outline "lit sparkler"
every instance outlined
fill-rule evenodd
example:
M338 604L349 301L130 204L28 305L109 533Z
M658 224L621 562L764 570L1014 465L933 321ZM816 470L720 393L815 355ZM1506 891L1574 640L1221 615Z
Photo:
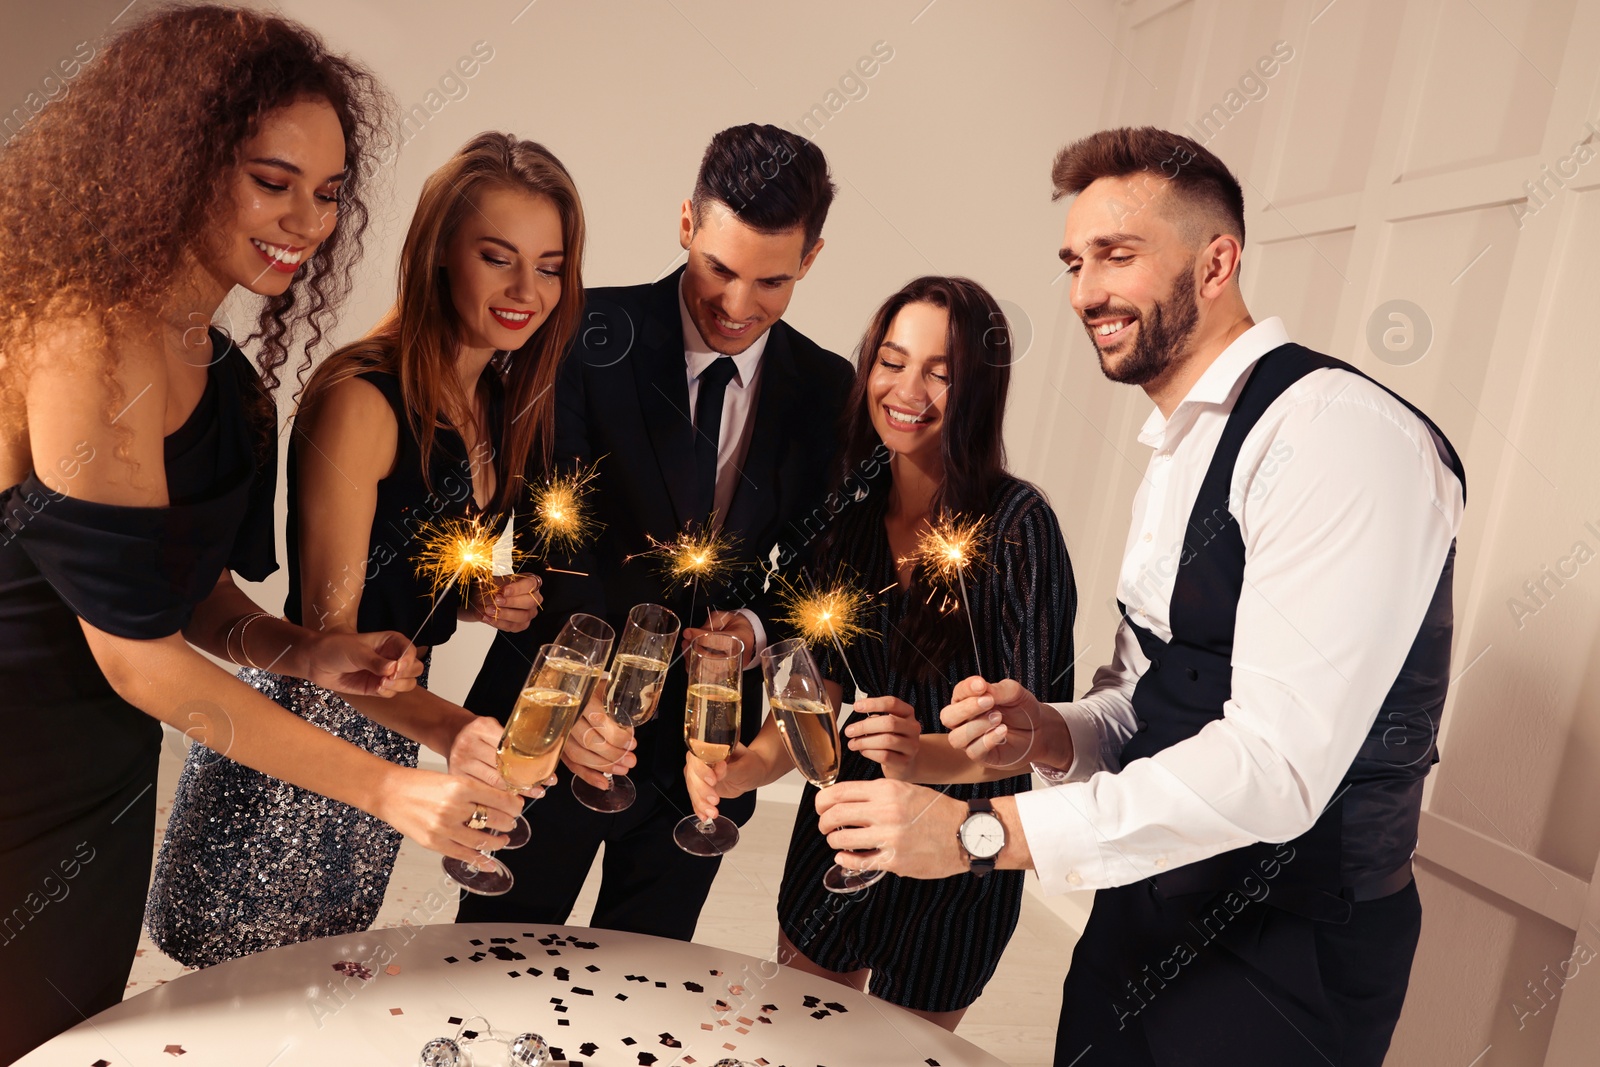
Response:
M965 582L967 569L981 565L984 561L985 534L982 517L966 522L956 515L930 525L918 538L914 559L920 562L930 576L959 589L962 607L967 617L975 658L980 674L982 669L971 605Z
M602 527L593 517L586 498L591 490L591 484L597 473L597 465L591 465L588 469L550 475L543 484L532 490L533 511L531 524L546 561L552 552L558 550L571 554L596 535Z
M433 605L416 632L418 637L444 598L459 583L469 586L492 579L494 572L494 547L499 535L472 518L451 518L425 524L418 533L423 548L416 561L417 573L429 580L432 588Z
M860 620L871 596L843 579L838 579L825 588L804 591L780 579L783 589L780 599L785 611L782 620L793 626L808 645L814 646L826 640L832 642L856 690L858 700L867 695L857 679L843 648L855 638L872 633Z

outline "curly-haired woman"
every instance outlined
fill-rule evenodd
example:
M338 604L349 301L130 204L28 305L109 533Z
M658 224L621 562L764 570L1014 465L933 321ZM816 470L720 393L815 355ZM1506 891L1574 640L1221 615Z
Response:
M356 693L410 689L420 668L401 634L314 633L258 611L229 573L257 580L271 571L276 375L302 326L314 346L327 315L343 298L365 220L363 168L386 113L385 98L367 72L332 54L302 26L251 12L206 6L163 10L126 31L0 155L0 427L0 650L0 690L6 694L7 743L0 755L0 1020L0 1063L120 999L134 954L150 862L161 721L251 766L371 812L433 849L465 859L503 839L463 823L510 828L517 799L478 781L398 767L314 728L206 660L197 649ZM259 367L209 322L235 289L261 297Z
M414 568L426 524L454 518L499 529L522 494L524 470L547 463L553 443L554 381L579 320L584 220L577 188L563 165L543 146L491 131L476 136L426 181L401 254L398 303L370 336L343 347L319 365L304 394L289 454L288 619L329 631L395 629L414 634L421 656L453 635L458 611L510 632L525 629L541 602L536 576L517 576L484 590L469 603L457 587L434 597ZM161 951L189 965L208 965L287 943L369 928L381 907L401 835L376 818L194 746L178 785L147 908L147 925ZM240 676L300 716L387 759L414 766L418 743L363 716L366 701L342 698L311 681L247 669ZM467 713L420 686L392 702L417 705L417 720L434 719L447 736L432 746L449 748L451 726Z

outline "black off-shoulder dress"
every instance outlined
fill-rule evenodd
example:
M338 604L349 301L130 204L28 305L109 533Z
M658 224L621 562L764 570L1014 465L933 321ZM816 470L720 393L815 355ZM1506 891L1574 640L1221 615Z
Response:
M214 357L203 397L183 426L165 439L164 463L170 506L158 508L108 506L52 493L34 475L0 494L0 701L5 708L6 740L0 751L0 1062L10 1062L46 1039L121 1000L135 952L151 863L161 726L115 694L88 647L78 619L119 637L154 640L181 631L226 568L258 581L276 569L273 539L276 434L255 423L250 395L261 387L255 367L224 334L211 330ZM56 476L70 480L82 464L114 461L86 447L62 464Z
M893 586L875 598L866 623L877 636L859 640L844 652L866 695L897 697L914 707L924 735L945 732L938 716L959 680L975 674L1016 679L1043 701L1072 699L1073 623L1076 595L1070 563L1057 519L1046 500L1028 483L1008 478L998 490L986 516L989 564L966 577L982 670L968 642L929 679L915 679L912 660L925 654L902 636L904 624L921 592L899 589L896 563L884 526L887 491L877 489L839 514L841 549L818 561L823 574L854 570L868 591ZM818 830L814 786L807 785L798 810L779 893L778 920L789 941L820 966L840 972L871 968L869 992L894 1004L928 1012L952 1011L970 1006L993 974L1020 916L1024 872L997 870L980 879L968 873L930 881L890 876L851 896L832 895L820 883L835 854ZM1030 787L1028 774L993 782L938 787L956 799L1013 795ZM881 765L845 748L838 781L882 778ZM834 651L824 646L815 653L823 673L850 691L850 678Z

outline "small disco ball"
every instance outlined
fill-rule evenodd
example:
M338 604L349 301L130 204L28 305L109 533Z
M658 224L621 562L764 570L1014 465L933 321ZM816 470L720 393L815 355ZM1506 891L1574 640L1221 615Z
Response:
M441 1037L429 1041L423 1048L419 1057L419 1067L461 1067L463 1060L461 1049L457 1041Z
M514 1038L510 1045L509 1055L510 1063L519 1067L543 1067L550 1062L549 1045L540 1035L526 1031Z

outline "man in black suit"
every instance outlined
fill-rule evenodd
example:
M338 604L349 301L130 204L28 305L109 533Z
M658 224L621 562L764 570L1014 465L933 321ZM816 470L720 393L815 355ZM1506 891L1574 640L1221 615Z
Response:
M573 563L587 578L552 573L545 579L543 612L525 632L498 634L466 704L481 714L508 716L537 646L550 640L573 610L603 615L620 634L629 609L644 602L664 604L683 617L685 641L707 628L730 631L746 644L742 736L747 744L759 729L763 700L759 669L750 669L774 625L766 579L772 565L788 571L805 551L832 472L839 420L854 374L848 361L821 348L781 320L797 284L823 248L820 233L834 190L822 152L807 140L773 126L746 125L717 133L705 153L692 195L682 206L680 239L688 264L654 284L590 290L581 327L557 383L556 448L558 463L598 464L592 499L604 530ZM465 897L457 920L563 923L601 846L605 843L603 881L591 925L689 940L720 862L683 853L672 839L672 827L690 811L683 780L685 677L681 662L670 671L654 719L636 730L636 747L591 704L565 746L559 784L526 811L534 833L527 848L499 853L517 878L506 897ZM632 557L683 532L711 526L737 539L742 566L721 586L690 591L666 579L656 560ZM639 794L631 808L616 814L596 813L576 802L569 785L573 772L603 789L605 772L630 773ZM754 796L723 802L722 813L741 825L754 811Z

